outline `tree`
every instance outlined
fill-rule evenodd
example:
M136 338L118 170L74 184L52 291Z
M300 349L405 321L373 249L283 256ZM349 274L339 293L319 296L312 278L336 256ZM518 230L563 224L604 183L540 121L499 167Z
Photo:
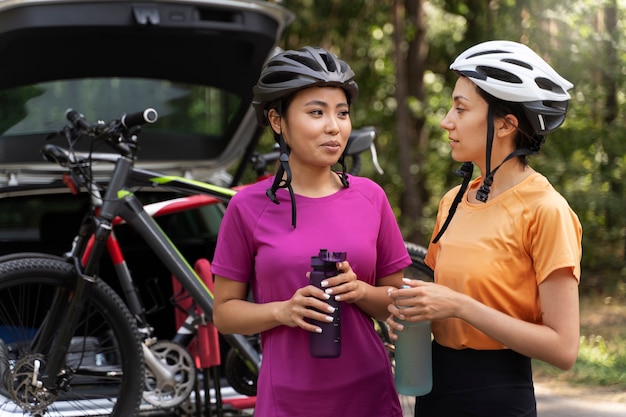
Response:
M425 99L424 77L428 47L425 40L426 32L422 0L395 0L393 10L394 36L395 92L397 108L396 114L398 155L400 165L400 174L404 184L404 190L401 206L402 215L400 222L406 238L411 241L423 243L425 239L420 226L423 215L423 207L428 198L425 183L424 171L420 169L424 164L428 138L425 132L426 119L424 115Z

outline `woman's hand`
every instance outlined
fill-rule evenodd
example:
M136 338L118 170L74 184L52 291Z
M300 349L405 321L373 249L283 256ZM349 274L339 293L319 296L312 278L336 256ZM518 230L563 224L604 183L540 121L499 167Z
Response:
M291 327L299 327L305 330L313 332L321 332L321 329L315 324L310 321L315 320L321 322L332 322L333 318L330 314L334 312L334 308L326 302L331 296L322 290L312 285L308 285L298 289L290 299L281 303L277 313L277 320L282 324Z
M458 317L459 313L461 294L441 285L419 280L412 280L404 278L403 283L411 288L393 289L388 290L389 297L392 299L392 303L388 305L388 310L391 315L385 320L390 328L390 336L393 341L397 339L396 331L402 331L404 326L397 320L403 320L411 322L428 321L439 320L452 317Z
M322 281L322 287L325 293L330 296L334 296L337 301L342 301L350 303L356 303L364 297L366 289L362 286L363 282L358 280L356 274L352 269L348 261L343 261L341 262L337 262L336 267L339 274L333 277L328 278ZM308 272L306 276L310 278L310 272Z

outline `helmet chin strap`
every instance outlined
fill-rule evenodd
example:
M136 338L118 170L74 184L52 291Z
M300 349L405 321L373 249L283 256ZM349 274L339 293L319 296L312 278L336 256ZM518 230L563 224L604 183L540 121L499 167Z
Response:
M474 166L472 162L464 162L461 168L454 171L454 174L463 178L462 184L451 206L446 219L441 229L432 242L433 244L437 243L442 236L445 231L450 223L462 198L466 191L472 176Z
M490 188L493 183L495 174L500 167L506 162L511 159L518 156L536 154L539 148L532 150L525 148L517 149L512 152L491 172L491 154L494 136L494 131L493 110L491 105L489 105L488 112L488 127L486 149L486 174L482 184L476 193L476 199L486 204L490 192Z
M345 154L342 154L338 161L338 162L342 167L342 171L339 175L339 177L343 187L348 188L349 188L349 177L347 173L347 165L345 161Z
M278 141L280 148L279 160L280 164L272 185L269 189L266 190L266 194L274 204L278 204L280 203L276 196L276 193L279 188L284 188L288 189L291 201L292 221L292 226L296 228L296 210L295 199L292 186L291 184L292 176L291 170L289 164L289 156L290 150L284 139L281 131L279 135Z
M493 176L501 164L491 173L491 154L494 136L493 108L489 104L487 117L488 121L486 145L486 171L483 183L476 194L476 198L483 203L487 201L491 186L493 182Z

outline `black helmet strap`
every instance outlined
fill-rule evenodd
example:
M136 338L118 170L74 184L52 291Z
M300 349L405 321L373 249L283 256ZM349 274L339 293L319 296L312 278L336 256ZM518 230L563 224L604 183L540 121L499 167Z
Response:
M291 185L292 175L289 163L289 156L290 150L284 139L281 131L278 138L280 149L279 161L280 163L271 188L266 190L266 194L274 204L278 204L280 203L276 196L276 193L279 188L287 188L290 196L292 212L292 226L296 228L296 210L295 199L292 186Z
M516 149L512 152L491 172L491 154L494 136L494 131L493 110L491 105L489 105L488 112L488 127L486 149L486 173L481 187L476 191L476 199L484 203L488 200L488 196L490 192L490 188L493 183L495 174L500 167L506 162L511 159L518 156L537 154L539 147L533 150L525 148Z
M342 168L342 172L339 175L339 177L343 187L348 188L349 188L349 177L347 173L347 165L345 159L345 154L346 153L342 154L338 161Z
M474 166L472 162L464 162L461 168L454 171L454 174L463 178L462 184L451 206L446 219L441 229L432 242L433 244L437 243L447 228L462 198L466 191L472 176Z

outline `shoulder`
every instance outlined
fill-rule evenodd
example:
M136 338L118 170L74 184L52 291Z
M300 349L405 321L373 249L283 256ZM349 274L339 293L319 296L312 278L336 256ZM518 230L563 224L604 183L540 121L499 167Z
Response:
M267 204L273 204L266 194L266 190L271 187L273 179L268 179L256 183L239 187L237 192L230 201L227 206L227 212L242 212L248 215L251 213L260 213Z
M518 190L519 200L524 202L526 206L527 219L530 219L531 228L538 228L551 231L551 233L559 229L571 229L576 230L580 233L581 225L580 220L567 201L551 184L547 178L538 173L531 175L525 185Z
M357 197L365 199L374 206L379 206L382 204L388 205L389 203L385 190L376 182L366 177L350 176L349 179L349 185L348 192Z
M265 192L267 188L271 187L273 176L272 179L266 179L258 182L237 187L237 192L231 200L237 202L246 201L251 199L255 199L261 197L267 198Z
M532 206L535 210L552 210L556 209L565 210L571 210L568 202L552 185L546 177L538 173L535 173L529 177L524 187L519 188L519 194L527 204Z
M354 176L349 176L349 188L359 193L366 195L373 195L375 196L386 195L382 187L377 183L370 179L366 177Z

